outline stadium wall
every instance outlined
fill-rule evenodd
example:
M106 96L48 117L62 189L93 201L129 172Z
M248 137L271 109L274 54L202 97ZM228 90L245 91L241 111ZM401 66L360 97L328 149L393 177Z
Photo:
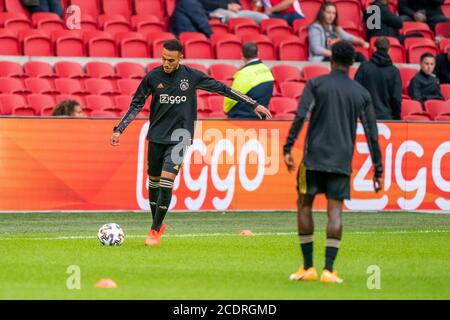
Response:
M147 210L146 137L149 121L136 119L122 136L120 147L112 147L109 143L111 132L117 120L101 119L69 119L0 117L0 211L97 210ZM171 207L175 210L293 210L296 204L296 174L288 173L282 160L282 147L291 125L291 121L244 121L208 120L198 122L195 138L175 184L173 201ZM346 210L439 210L450 211L450 123L392 123L378 123L385 175L385 185L382 194L373 194L372 189L372 167L362 127L358 127L352 178L352 200L345 203ZM294 155L298 164L301 158L305 129L294 147ZM320 196L315 208L325 210L325 199Z

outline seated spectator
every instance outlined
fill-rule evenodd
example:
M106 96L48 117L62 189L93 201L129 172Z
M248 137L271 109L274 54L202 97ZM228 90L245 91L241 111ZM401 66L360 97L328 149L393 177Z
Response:
M177 36L183 32L197 32L204 33L208 38L211 36L212 32L206 12L201 3L197 0L178 0L172 16L169 29L171 33L175 34Z
M429 53L426 53L421 56L420 62L420 66L421 70L417 73L411 81L409 87L409 96L414 100L421 101L419 102L423 103L428 100L445 100L440 89L439 79L432 73L435 68L435 58L433 54Z
M51 115L54 116L60 116L79 117L83 117L85 116L83 111L80 105L77 101L73 100L63 100L55 106L54 110L53 110Z
M245 65L235 74L231 88L235 89L249 96L263 106L268 106L272 95L274 84L274 78L271 71L258 57L258 49L256 44L252 42L247 42L243 45L242 52L243 60ZM239 119L258 119L258 117L254 111L246 104L225 97L224 104L224 111L228 116L228 118Z
M348 33L338 26L338 14L336 5L334 3L326 2L322 4L315 21L310 25L308 30L309 38L309 61L317 62L320 61L329 61L331 56L331 48L333 44L341 40L349 41L357 45L361 45L365 48L369 48L370 44L363 39ZM366 60L361 53L357 52L356 57L356 61L362 62Z
M259 24L263 19L267 19L268 16L260 12L248 10L241 10L241 6L239 0L199 0L203 6L210 18L215 18L219 19L224 22L227 23L229 19L238 17L243 18L249 18L255 20L255 22Z
M390 42L384 37L379 37L375 43L376 50L369 61L362 63L355 76L355 80L368 90L371 94L377 120L400 120L402 97L402 83L400 73L397 67L394 66L388 53L390 48Z
M262 3L264 7L265 12L272 18L280 18L286 20L291 26L295 20L300 19L305 19L298 0L263 0Z
M385 36L394 37L399 39L399 31L403 26L403 20L399 16L395 14L390 10L389 5L390 0L377 0L370 4L380 8L381 24L381 28L376 28L372 29L368 28L368 32L367 34L369 39L375 36ZM367 15L366 20L370 17Z
M64 11L60 0L21 0L22 5L30 12L32 13L41 12L52 12L57 14L62 18L60 19L64 19Z
M441 6L444 2L444 0L399 0L398 6L398 10L400 15L404 21L413 21L424 22L428 24L433 31L435 26L438 22L450 22L450 19L446 17L441 10Z
M450 84L450 45L447 49L447 53L443 53L437 56L436 59L436 65L435 72L440 82L440 84Z

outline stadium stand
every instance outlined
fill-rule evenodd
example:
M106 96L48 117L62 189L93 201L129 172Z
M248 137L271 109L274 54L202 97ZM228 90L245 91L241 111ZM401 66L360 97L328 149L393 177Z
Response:
M140 81L148 71L157 66L159 62L142 62L142 59L160 58L164 41L175 37L167 29L176 1L148 0L66 0L63 6L76 5L81 8L81 30L69 30L63 20L54 13L30 13L22 7L19 0L0 0L0 49L0 55L18 57L12 59L6 58L0 60L0 90L2 115L49 115L53 104L68 96L79 100L91 116L121 116L127 109L132 95ZM179 36L185 47L185 58L191 59L188 64L230 85L241 59L242 44L248 41L256 41L262 60L270 61L276 82L274 92L275 102L271 103L276 118L293 118L292 105L297 106L304 87L304 82L315 76L328 73L329 69L324 64L316 65L307 63L308 55L308 26L315 18L322 0L300 0L305 19L296 21L291 28L283 19L270 18L257 25L252 19L234 18L225 24L217 20L210 20L213 32L210 40L200 33L184 33ZM445 52L450 43L450 27L448 23L439 23L433 31L425 23L405 22L401 34L421 33L424 38L408 38L403 45L396 38L389 38L393 62L400 65L404 98L409 98L406 89L417 70L417 63L424 52L438 53ZM342 27L352 34L364 37L363 11L372 1L333 0L337 5ZM223 98L199 90L199 116L210 117L225 117L222 110ZM445 119L449 115L433 112L438 107L418 110L410 108L417 105L411 100L404 100L403 120ZM373 51L374 37L371 41L371 49L356 48L369 59ZM446 1L442 8L446 15L450 17L450 2ZM450 95L448 85L441 85L442 91L447 100ZM396 13L398 1L390 1L391 9ZM245 9L252 9L249 1L241 1ZM142 114L148 115L149 100ZM356 73L356 67L351 70L350 77ZM101 103L110 102L100 110ZM438 104L448 106L448 101Z

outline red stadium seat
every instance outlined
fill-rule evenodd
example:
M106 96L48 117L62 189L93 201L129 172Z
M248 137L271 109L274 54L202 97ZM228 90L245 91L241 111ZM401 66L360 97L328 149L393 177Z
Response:
M48 108L53 109L55 105L55 101L53 97L54 96L43 94L29 94L27 97L28 105L34 109L37 115L38 114L42 114L41 110L44 108Z
M161 62L150 62L152 63L148 63L146 67L146 71L149 72L153 70L154 68L159 67L161 66Z
M262 32L265 33L266 31L269 26L289 26L286 20L279 18L268 18L270 19L265 19L261 21L261 23L260 27ZM294 21L300 20L304 20L302 19L298 19Z
M192 63L190 62L185 64L190 67L200 71L206 74L207 75L209 74L208 69L202 64Z
M80 18L80 26L82 31L97 31L98 29L98 23L97 18L93 18L92 16L83 12L82 11Z
M405 46L408 53L408 62L411 63L416 64L420 63L420 58L422 54L426 53L430 53L434 55L438 55L439 51L435 44L433 40L425 38L407 38L405 41Z
M219 35L224 34L228 34L229 32L229 30L228 25L223 23L218 20L214 20L216 19L209 21L211 29L213 34Z
M53 48L52 43L50 37L44 32L37 30L23 30L19 32L19 38L22 43L23 41L23 54L30 56L53 56Z
M54 87L52 81L49 80L44 78L26 78L24 81L26 89L29 91L36 94L54 94L59 93Z
M88 55L91 57L117 57L118 53L114 39L107 33L99 31L88 31L83 34L84 41L87 46Z
M271 39L273 42L277 51L278 59L284 61L296 60L299 61L305 61L308 59L308 55L307 48L305 42L303 42L297 37L292 35L290 36L277 36Z
M405 35L407 35L413 33L418 33L422 34L423 37L431 39L434 39L434 35L433 32L426 23L422 22L410 21L404 21L403 23L403 27L404 28L400 29L400 34Z
M70 30L61 30L52 32L52 38L55 45L56 55L59 56L67 56L71 57L78 56L84 56L86 55L84 42L81 33L76 30L68 31Z
M94 78L115 78L117 77L115 73L114 68L110 63L94 61L92 62L88 62L86 65L86 73L89 77Z
M55 79L54 83L55 85L55 89L59 92L63 94L75 95L78 94L78 95L87 93L86 92L86 91L79 80L75 79L65 78L57 78L59 79Z
M441 84L440 87L442 93L444 97L447 101L450 100L450 84Z
M210 42L207 40L187 40L184 44L184 54L185 58L190 59L213 59L213 57Z
M21 79L9 77L1 77L0 80L0 93L21 93L19 94L29 93L29 91L25 88L23 83Z
M7 61L0 61L0 77L16 77L20 78L25 76L24 75L23 70L21 65L15 62Z
M174 39L176 37L171 33L167 32L163 32L161 33L149 33L147 36L148 43L149 43L152 49L151 55L155 58L160 58L162 54L163 49L163 45L166 40Z
M450 3L444 3L441 7L442 10L444 14L447 18L450 18Z
M215 49L215 55L216 59L225 59L223 60L229 59L236 60L241 59L242 55L242 45L240 41L236 40L218 40L220 41L216 42Z
M1 94L0 97L0 115L11 115L14 108L27 106L25 99L21 95L15 94Z
M85 102L83 96L77 95L66 94L56 95L55 100L56 104L57 104L64 100L74 100L78 102L81 106L84 106Z
M114 105L111 98L107 96L101 95L87 95L85 99L86 102L85 107L90 112L94 111L95 110L101 110L114 107Z
M446 101L438 100L429 100L424 103L426 111L430 114L432 119L434 119L438 116L442 116L444 115L449 116L450 114L450 102Z
M450 115L439 115L441 116L437 116L434 120L435 121L450 122Z
M150 57L149 47L147 42L145 38L141 33L135 32L121 32L116 35L116 41L119 47L120 57L133 57L146 58Z
M226 118L226 116L224 112L222 111L216 111L212 112L209 112L207 116L210 118L218 119L222 119Z
M97 18L100 13L100 5L99 1L95 0L70 0L71 4L72 5L76 5L80 7L82 13L87 14L94 18Z
M54 64L54 66L55 72L58 77L63 78L85 78L86 76L84 72L83 68L80 64L76 62L64 61L59 61Z
M246 35L247 36L252 36L259 35L261 34L259 26L251 24L252 25L246 24L239 24L235 26L234 33L237 37L242 38L242 36Z
M220 95L212 95L214 96L210 96L207 98L208 110L212 112L223 112L224 101L224 97Z
M300 81L301 79L300 71L297 67L288 65L276 65L272 67L272 72L277 83L280 84L287 81Z
M247 24L248 25L255 25L257 26L256 22L253 19L249 18L245 18L240 17L236 18L233 18L229 19L228 23L229 29L233 33L237 25Z
M162 0L134 0L134 6L136 14L140 15L143 14L150 14L163 18L165 15L165 10L163 5L164 1Z
M298 100L301 96L303 92L305 85L305 83L297 82L281 82L280 85L281 94L283 97L292 98Z
M12 32L8 30L2 29L0 29L0 55L21 55L21 47L16 35Z
M98 79L92 78L90 79L86 79L85 82L86 91L91 94L104 95L111 95L120 94L114 88L112 84L109 80L105 79Z
M131 99L132 101L132 96L128 95L118 95L114 97L115 107L120 110L122 111L126 111L130 107Z
M269 25L266 29L266 33L269 38L272 38L280 36L285 36L289 37L289 36L293 35L293 30L290 26L282 25Z
M431 118L430 114L424 111L420 102L413 100L409 100L405 99L402 101L401 110L401 118L404 119L408 116L414 115L419 116L427 117L428 119L432 119Z
M353 22L355 26L360 26L362 23L362 19L361 4L359 1L351 0L340 0L335 2L337 8L340 21L349 21Z
M315 19L320 8L322 4L322 0L302 0L300 4L305 19L304 19L308 24L312 23Z
M127 0L102 0L102 4L103 12L106 14L119 14L124 16L125 18L130 19L132 14L132 12L131 1Z
M440 51L443 53L447 53L448 51L449 46L450 48L450 38L445 38L447 39L442 39L439 44L440 46Z
M144 68L141 64L132 62L118 62L115 67L116 73L119 77L124 78L129 78L142 79L146 74Z
M117 82L117 86L120 93L120 94L125 95L134 95L141 81L136 79L119 79Z
M402 82L402 91L405 95L406 94L408 93L408 90L409 84L413 77L417 74L418 70L417 69L409 68L399 68L400 73Z
M25 30L31 30L32 28L32 24L28 17L20 13L12 12L3 12L5 13L0 13L0 25L5 29L15 34L16 34L20 31Z
M163 22L161 21L159 17L152 15L147 14L145 15L141 15L133 16L131 20L133 28L138 32L144 34L159 32L164 32L165 30L165 26Z
M258 55L260 59L265 60L276 60L276 55L274 46L272 42L267 36L263 35L258 35L256 36L243 36L241 39L243 44L246 42L251 41L256 43L258 48Z
M119 117L115 112L104 110L93 110L89 115L90 117L99 118L115 118Z
M179 40L183 43L184 43L189 40L207 40L206 36L202 33L196 32L181 32L179 36Z
M409 121L431 121L430 118L424 115L418 115L412 114L414 115L406 115L406 116L402 118L402 120Z
M34 28L45 31L52 32L60 30L64 30L66 29L64 21L55 13L47 12L37 12L32 15L32 23L34 27Z
M272 97L269 104L269 110L275 114L275 115L280 114L288 114L290 113L295 114L297 110L298 104L296 100L291 98L283 97Z
M445 38L450 38L450 22L442 22L436 24L435 29L436 36L447 37Z
M25 72L28 77L50 78L53 78L57 76L54 73L53 68L50 64L46 62L34 61L27 61L23 66Z
M234 65L227 64L223 64L217 63L219 64L212 64L210 67L210 73L212 77L218 80L232 80L235 73L236 73L237 69Z
M327 68L323 66L315 65L308 65L303 68L303 76L306 81L307 81L315 77L329 74L330 72L331 71Z
M19 107L14 107L12 111L12 115L17 116L34 116L38 114L34 108L29 106L17 106Z
M295 19L293 23L293 28L294 34L299 34L300 30L305 29L307 30L309 26L309 23L305 20L307 19Z
M131 31L131 25L128 19L123 16L119 14L106 14L104 15L100 15L98 20L98 24L101 29L111 35L114 35L118 33Z

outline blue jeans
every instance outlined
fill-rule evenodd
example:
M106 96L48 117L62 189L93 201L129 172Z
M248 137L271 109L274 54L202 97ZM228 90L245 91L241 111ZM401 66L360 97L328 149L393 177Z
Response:
M278 13L274 13L269 16L272 18L280 18L285 20L289 23L288 24L292 26L294 21L298 19L303 19L305 18L296 12L292 13L288 13L284 14Z
M57 14L62 18L60 19L64 19L64 11L60 0L39 0L39 5L35 6L26 6L27 10L31 12L31 13L42 12L52 12Z

